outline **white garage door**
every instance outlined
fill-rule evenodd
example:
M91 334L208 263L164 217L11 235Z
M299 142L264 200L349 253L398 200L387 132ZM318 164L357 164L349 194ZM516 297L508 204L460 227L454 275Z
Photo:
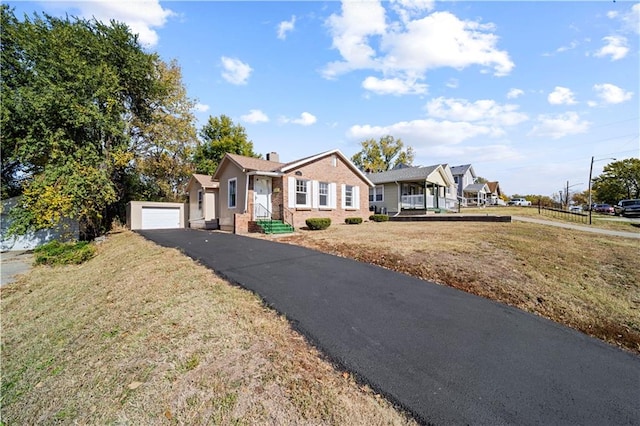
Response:
M141 228L144 229L157 229L180 228L180 208L142 207Z

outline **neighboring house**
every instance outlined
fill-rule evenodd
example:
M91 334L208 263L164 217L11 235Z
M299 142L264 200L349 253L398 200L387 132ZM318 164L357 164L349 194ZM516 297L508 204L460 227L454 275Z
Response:
M327 217L332 219L333 223L342 223L346 217L365 217L369 214L367 201L368 189L374 185L349 159L336 149L288 163L280 163L277 153L269 153L266 160L253 158L234 154L226 154L220 163L213 177L219 184L218 208L220 229L242 234L256 229L261 220L280 220L297 228L306 227L306 219L314 217Z
M434 209L455 209L457 204L455 190L455 183L450 169L447 163L425 167L400 165L391 170L385 172L368 174L367 176L376 186L369 191L369 203L371 210L378 212L385 212L391 215L397 215L405 211L416 211Z
M212 176L200 174L193 174L187 186L187 191L189 194L189 227L203 229L218 229L218 205L217 200L219 196L219 182L215 181Z
M505 201L502 198L503 194L500 188L498 180L493 182L487 182L486 184L488 188L487 203L491 205L506 205Z
M484 205L486 202L486 198L489 188L484 184L477 184L476 182L477 176L473 168L470 164L451 167L451 171L457 186L457 195L460 200L462 206L475 205Z
M482 206L487 204L487 194L489 193L489 189L486 183L477 183L475 184L467 185L464 190L463 193L467 206Z
M61 223L54 227L27 233L28 234L17 236L8 236L8 230L11 224L11 219L9 215L9 211L16 206L21 197L15 197L2 200L1 221L0 220L1 230L0 250L5 251L17 251L32 250L43 244L54 240L65 241L79 240L79 226L78 221L69 219L62 220Z

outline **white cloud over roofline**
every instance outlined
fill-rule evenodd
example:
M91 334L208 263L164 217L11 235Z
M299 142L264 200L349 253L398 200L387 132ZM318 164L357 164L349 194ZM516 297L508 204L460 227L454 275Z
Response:
M308 112L302 112L299 118L295 118L283 117L280 118L280 122L284 124L289 123L296 124L304 126L309 126L314 124L317 122L317 118L312 114Z
M426 109L430 117L455 121L470 122L476 122L493 126L513 126L528 120L529 118L525 113L518 112L519 106L512 104L500 104L493 100L485 99L472 102L465 99L458 99L439 97L427 102Z

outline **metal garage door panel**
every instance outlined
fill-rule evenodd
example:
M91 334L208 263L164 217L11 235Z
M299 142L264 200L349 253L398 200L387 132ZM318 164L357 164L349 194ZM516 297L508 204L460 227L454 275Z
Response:
M180 228L180 209L178 208L142 207L141 229L161 229Z

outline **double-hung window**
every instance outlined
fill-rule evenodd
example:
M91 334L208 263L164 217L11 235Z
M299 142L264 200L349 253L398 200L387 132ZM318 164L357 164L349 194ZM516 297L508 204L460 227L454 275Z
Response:
M383 185L379 185L369 189L369 201L372 202L380 202L384 201L383 192Z
M203 195L202 190L198 190L197 194L198 210L202 210L203 199Z
M318 187L318 197L319 207L323 207L326 208L330 207L329 190L329 183L323 182L319 182Z
M353 208L354 206L354 196L353 192L354 192L353 186L349 185L345 185L344 196L344 204L346 208Z
M305 206L309 205L309 181L301 179L296 179L296 205L301 206Z
M236 207L237 191L237 178L233 178L228 181L228 208L234 208Z

